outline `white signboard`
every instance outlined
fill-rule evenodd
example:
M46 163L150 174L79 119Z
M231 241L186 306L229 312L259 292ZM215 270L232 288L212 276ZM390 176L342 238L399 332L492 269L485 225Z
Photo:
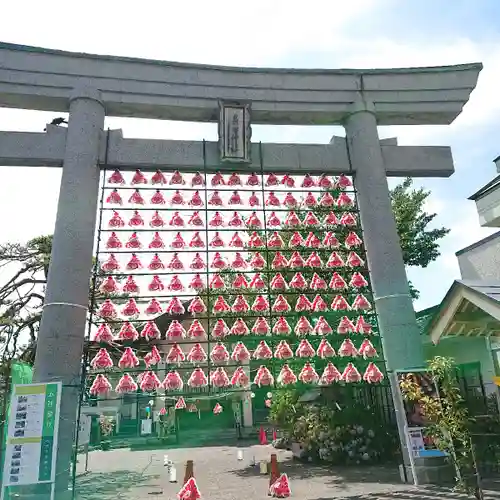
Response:
M91 427L91 422L92 420L90 415L81 414L80 418L80 422L78 434L78 446L88 445L90 443Z
M152 420L150 419L143 419L141 422L141 435L147 435L152 433Z
M16 488L20 486L44 483L53 484L55 479L55 470L58 435L61 389L61 382L54 382L45 384L15 384L13 388L8 419L8 431L4 464L3 483L1 495L2 500L15 494Z

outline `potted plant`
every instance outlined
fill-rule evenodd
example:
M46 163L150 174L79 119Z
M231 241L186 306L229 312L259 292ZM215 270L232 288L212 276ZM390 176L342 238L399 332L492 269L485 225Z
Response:
M114 421L113 417L101 415L99 419L99 423L101 439L101 450L110 450L110 437L113 431L114 427Z

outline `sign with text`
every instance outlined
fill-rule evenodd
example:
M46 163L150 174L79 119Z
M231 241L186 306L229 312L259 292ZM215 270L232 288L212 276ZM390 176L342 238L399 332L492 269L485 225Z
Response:
M219 102L220 109L219 126L219 138L220 160L226 162L249 163L251 160L251 141L250 110L250 105L238 103L226 102Z
M8 424L7 441L5 456L2 495L3 500L6 488L10 489L20 486L44 483L53 483L55 479L55 469L59 422L60 404L62 386L60 382L54 382L43 384L17 384L13 386Z

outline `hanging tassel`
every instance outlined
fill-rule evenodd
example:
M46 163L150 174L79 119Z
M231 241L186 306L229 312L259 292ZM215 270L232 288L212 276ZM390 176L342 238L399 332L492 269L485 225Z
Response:
M201 270L206 268L206 264L201 257L199 253L196 253L191 264L190 263L190 268L193 270Z
M140 313L140 311L134 299L131 298L122 310L122 315L126 317L130 317L132 318L137 317Z
M307 248L313 248L317 249L321 247L321 241L314 233L310 232L307 237L304 243Z
M356 272L352 274L349 284L352 288L362 288L368 286L368 282L367 281L363 276L363 275L358 272Z
M185 223L184 224L184 220L179 213L179 212L176 211L172 216L169 222L169 226L174 227L184 227Z
M286 186L287 188L291 188L295 187L295 181L292 177L288 175L284 175L282 179L281 184Z
M342 357L356 357L358 356L358 352L350 339L345 339L342 343L338 350L338 355Z
M143 328L141 332L140 336L148 341L152 339L157 339L161 338L161 333L158 327L155 322L151 321L148 321Z
M103 369L111 368L113 366L113 362L108 352L105 348L101 348L97 353L90 363L91 367L98 370Z
M272 236L269 238L268 243L268 248L283 248L284 244L283 240L278 232L273 232Z
M210 356L211 361L216 364L219 363L227 363L229 360L230 356L226 348L222 343L218 342L212 349Z
M123 292L128 293L139 293L140 289L135 280L133 276L128 276L126 282L123 287Z
M219 233L220 232L215 232L215 234L210 243L210 247L215 248L220 248L224 247L224 242Z
M346 263L348 266L353 267L360 267L364 266L364 261L360 258L358 254L354 252L350 252L347 258Z
M153 215L149 224L151 228L159 228L164 227L165 223L163 219L160 215L158 211L155 211Z
M356 323L356 332L362 334L371 334L372 332L372 326L370 323L366 322L363 316L359 316Z
M323 174L319 177L317 185L322 188L327 189L333 188L333 184L329 177L325 174Z
M355 326L350 319L346 316L344 316L340 321L338 326L337 329L337 333L342 334L354 333L356 331L356 327Z
M219 172L218 172L212 177L211 184L213 186L217 186L221 185L223 186L226 184L223 175Z
M237 274L232 284L232 287L236 289L244 289L248 288L249 284L244 275L242 274Z
M290 194L290 192L286 194L283 204L288 208L294 208L298 207L298 202L291 192Z
M270 348L264 340L263 340L259 342L259 343L253 354L253 359L260 360L271 359L273 354L271 349Z
M240 186L242 185L240 177L237 173L232 173L234 174L231 174L228 180L228 186Z
M123 185L125 184L125 180L119 170L115 170L108 179L107 182L110 184L116 184Z
M145 201L139 190L135 190L133 194L130 197L128 201L131 204L141 205L145 205Z
M308 298L304 295L300 295L297 300L295 307L295 311L298 312L311 311L312 307L312 305Z
M274 378L268 368L264 366L260 366L254 379L254 384L258 386L259 387L265 386L269 386L274 384Z
M337 252L332 252L326 264L326 267L333 268L338 267L342 267L345 265L344 262L340 256Z
M368 339L364 339L358 351L361 356L363 356L364 359L378 357L378 354L376 350L372 344Z
M154 205L162 205L166 204L166 201L163 195L160 190L157 190L153 195L151 198L150 203Z
M207 355L205 351L200 343L196 343L191 349L186 358L188 362L195 363L203 363L208 359Z
M165 266L158 255L159 254L154 254L154 255L149 265L148 264L148 269L153 271L157 271L165 269Z
M190 201L188 202L189 206L194 207L203 207L204 205L203 201L200 195L199 191L195 191L192 196Z
M255 228L257 229L262 227L262 223L255 212L252 212L252 213L245 222L247 227L250 228Z
M272 307L272 311L280 313L289 312L291 308L289 304L284 296L280 294L276 299Z
M324 369L319 381L319 385L327 386L332 384L341 380L341 374L335 366L330 362L329 362Z
M112 228L118 228L123 227L126 225L125 224L118 212L114 211L113 210L113 214L111 218L108 223L108 226Z
M185 356L180 346L176 343L174 343L170 349L166 357L166 359L167 363L172 364L179 364L185 361Z
M172 206L179 205L184 205L185 203L184 199L180 191L178 190L176 190L170 201L170 203Z
M112 303L110 299L106 299L102 305L100 307L98 311L98 315L103 318L108 319L113 319L117 317L117 313L115 305Z
M167 287L168 290L174 292L181 292L185 290L185 288L181 280L178 275L173 275L175 276L172 276L171 280ZM158 276L154 276L153 278L152 285L154 282L154 286L152 291L155 291L155 289L159 290L163 290L163 285L160 286L158 282L159 281L159 277ZM158 286L158 288L155 287Z
M335 234L331 232L327 232L324 237L322 244L325 248L338 248L340 247L340 243L338 239L336 238Z
M184 385L181 377L176 370L171 370L166 376L162 383L163 388L168 391L181 391ZM182 396L177 402L174 409L181 409L187 407Z
M301 221L297 215L294 211L289 211L291 212L288 212L286 219L285 217L284 225L290 228L293 227L297 227L301 225Z
M332 207L335 203L335 199L334 198L330 193L327 192L323 194L323 195L319 201L319 205L324 208Z
M242 227L244 224L243 220L238 212L234 212L233 215L229 221L228 224L229 227Z
M212 275L212 276L209 287L214 290L221 290L225 289L226 286L224 281L220 274L216 274Z
M162 384L156 374L151 371L147 371L144 375L140 383L140 387L143 392L151 392L155 391L160 388Z
M235 257L232 263L231 264L231 268L237 270L246 269L248 266L247 262L242 257L241 253L237 252L236 251Z
M252 305L251 309L253 312L262 313L268 311L269 311L269 305L268 301L264 296L260 295L258 295L255 299L254 303Z
M313 300L312 305L312 311L315 312L323 312L328 311L328 306L327 304L322 297L321 297L318 293Z
M164 174L159 170L157 170L153 175L151 178L151 184L154 185L162 185L167 184L167 180Z
M305 363L305 364L300 373L299 374L298 379L302 382L307 384L311 384L318 383L319 379L319 376L313 367L310 363Z
M240 194L239 195L238 191L233 191L233 192L228 201L228 204L231 205L242 205L243 203Z
M153 298L149 303L146 308L145 310L145 314L150 315L156 315L162 313L162 308L160 304L157 300Z
M161 249L165 248L165 245L159 233L155 232L153 236L153 238L149 245L150 250L151 249Z
M231 359L236 362L241 362L239 363L248 362L250 359L250 354L248 350L245 345L241 342L238 342L234 348L233 352L231 355Z
M142 245L136 232L133 232L129 239L125 245L126 248L131 249L138 249L142 248Z
M170 185L183 185L186 183L185 182L180 172L179 171L175 171L172 175L170 179Z
M341 224L339 220L334 212L329 212L326 216L324 220L324 224L328 227L335 227Z
M313 290L326 290L327 288L327 284L325 280L316 273L314 273L312 279L311 278L310 288Z
M277 378L277 383L282 386L286 386L295 384L297 382L297 378L296 376L291 369L286 363L281 369L279 374Z
M293 277L291 281L290 282L290 287L294 289L302 290L307 288L308 284L304 277L303 276L300 272L297 272Z
M222 270L226 268L227 264L219 252L216 252L212 261L211 266L213 268L218 270Z
M179 258L177 253L174 253L171 260L168 264L168 268L174 271L179 271L184 269L184 266L182 262Z
M94 380L89 390L90 394L95 396L106 395L113 389L108 379L102 374L98 374Z
M305 262L301 255L298 251L295 251L292 255L288 263L288 267L290 267L290 269L296 269L305 267Z
M288 267L289 264L287 260L281 253L281 252L277 251L271 264L271 268L274 270L284 269Z
M212 330L211 335L215 338L222 338L228 335L229 333L229 329L226 323L223 319L218 319L215 324Z
M346 189L353 186L351 185L353 185L351 180L343 174L341 174L337 180L337 187L340 189Z
M199 186L203 186L205 185L205 181L204 176L202 176L198 171L192 178L191 182L191 186L194 187Z
M320 221L319 220L313 212L308 212L305 217L303 222L304 226L309 227L316 227L320 225Z
M230 307L227 303L223 296L218 296L213 307L213 314L217 315L217 313L221 314L226 313L231 311Z
M300 317L295 327L294 332L297 335L307 335L312 333L313 332L313 328L311 324L307 318L303 316L301 317Z
M232 335L236 335L240 336L244 335L248 335L249 331L249 329L244 320L240 318L238 318L233 325L230 330L230 334Z
M255 322L255 323L251 330L253 334L258 335L266 335L270 333L270 326L265 317L259 317Z
M271 281L270 286L271 290L276 291L282 291L287 289L288 287L286 282L281 274L282 273L276 273L278 274L274 275Z
M341 380L346 382L349 383L353 383L360 382L362 378L359 372L354 366L352 363L348 363L348 364L344 370L343 374L342 372Z
M357 225L357 220L355 215L351 213L345 212L347 213L344 213L339 221L340 225L343 225L347 227L353 227Z
M109 195L106 199L106 203L110 204L121 205L123 204L123 201L117 189L114 189Z
M243 295L238 295L235 300L231 308L231 311L235 313L242 313L247 312L250 308L250 307L248 303Z
M301 186L303 188L310 188L315 187L315 183L314 178L312 178L309 174L305 174Z
M228 376L223 367L218 367L210 374L210 379L211 385L217 388L221 388L226 387L231 385Z
M250 207L260 206L260 199L256 194L255 192L252 192L251 196L249 198L248 203Z
M269 174L269 176L268 176L265 184L267 188L268 187L275 186L279 184L279 181L276 175L274 174Z
M354 204L353 200L351 199L347 193L343 192L342 192L337 200L336 205L340 208L351 208Z
M352 309L355 310L367 311L372 309L372 307L370 303L366 298L364 295L360 294L355 297L355 299L352 305Z
M143 173L139 170L136 170L132 179L131 182L132 185L143 184L147 184L147 180Z
M316 352L308 340L304 339L303 338L300 342L300 343L295 352L295 356L301 358L311 358L315 356Z
M346 300L343 296L339 295L337 295L333 300L331 306L332 311L345 311L350 310L350 307Z
M243 367L238 367L234 372L232 377L231 380L231 385L238 387L243 388L247 387L250 383L250 381L248 375L244 372Z
M120 270L120 265L114 254L110 254L107 260L101 264L101 267L102 271L107 272L112 272Z
M378 383L382 381L384 377L383 373L380 370L374 363L370 362L363 376L363 380L370 384L373 383Z
M261 248L265 246L263 241L259 234L255 232L253 232L250 236L248 244L249 249L250 248Z
M294 357L293 351L289 345L285 340L281 340L275 350L274 356L276 359L285 360L290 359Z
M260 185L260 181L259 176L258 176L254 173L253 173L248 176L246 184L249 186L256 186Z
M207 337L206 332L203 326L200 322L199 320L193 320L187 332L187 338L194 339L204 339Z
M317 205L317 201L315 196L310 192L306 195L306 196L303 202L303 203L306 207L311 208L315 207Z
M191 301L188 307L188 312L192 313L193 314L201 314L207 311L207 310L206 306L201 297L194 297Z
M201 368L195 368L191 375L190 376L187 383L189 387L194 388L206 387L208 385L208 381L207 377Z
M104 294L112 294L117 292L118 290L118 285L115 279L111 276L108 276L103 282L100 286L99 291Z
M229 247L238 248L243 248L244 246L243 240L241 238L238 233L239 232L236 232L231 239L231 240L229 243Z
M348 288L346 281L336 272L335 271L332 275L331 281L330 282L329 287L334 290L344 290Z
M128 373L125 373L120 379L116 387L115 386L115 391L119 394L123 394L136 392L138 388L138 385Z
M132 369L139 365L139 360L133 351L130 347L126 347L118 363L119 368L124 369Z
M223 206L223 202L218 191L214 191L208 201L208 203L209 205L222 207Z
M178 297L172 297L166 307L166 312L171 315L181 315L185 313L185 309L182 303Z
M123 341L134 341L138 339L139 335L134 325L131 323L127 321L127 322L123 323L119 332L118 331L117 339Z
M266 206L279 207L281 203L273 191L269 192L268 197L265 203Z
M278 335L289 335L291 332L291 328L287 321L285 317L280 317L275 324L272 329L272 333Z
M337 356L335 351L327 339L322 339L318 347L317 352L317 356L323 359L333 357Z
M258 252L255 252L252 257L249 263L249 264L252 268L256 270L260 270L264 268L266 266L266 262L262 255Z
M98 328L93 339L94 342L101 343L111 343L113 340L113 335L110 328L108 324L104 323L102 323Z

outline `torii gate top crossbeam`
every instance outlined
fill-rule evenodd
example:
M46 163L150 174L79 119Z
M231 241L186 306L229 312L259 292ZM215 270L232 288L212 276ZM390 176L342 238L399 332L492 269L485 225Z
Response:
M177 63L133 58L95 55L46 49L0 42L0 107L8 107L67 112L72 89L83 84L100 90L107 115L113 116L209 122L219 119L218 100L252 101L252 123L275 124L338 124L348 115L350 107L362 91L364 98L374 103L378 125L449 124L458 116L476 84L482 65L478 63L461 65L425 68L362 70L314 70L242 68Z

